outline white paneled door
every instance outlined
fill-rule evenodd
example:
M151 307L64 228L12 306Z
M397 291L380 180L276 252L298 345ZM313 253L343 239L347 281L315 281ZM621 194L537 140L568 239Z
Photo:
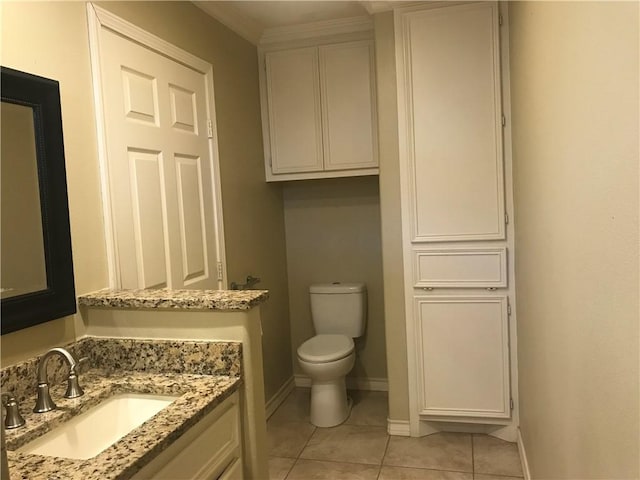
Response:
M115 285L122 288L220 288L222 280L220 212L216 207L218 185L213 128L207 75L109 29L101 28L99 32L99 59L100 77L106 177L110 208L116 278Z

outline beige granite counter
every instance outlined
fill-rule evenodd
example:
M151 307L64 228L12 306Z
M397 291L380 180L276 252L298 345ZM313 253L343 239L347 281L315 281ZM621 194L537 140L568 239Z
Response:
M131 477L241 386L241 344L234 342L209 342L98 338L84 338L78 342L64 346L78 358L87 357L78 379L86 394L76 399L64 399L66 367L54 357L48 369L52 385L50 394L59 408L39 415L30 411L35 403L35 370L39 357L2 369L2 392L12 392L19 400L21 412L27 423L18 429L5 431L11 480L22 479L98 480L109 479L125 480ZM92 459L78 460L21 453L14 451L73 417L88 410L110 396L127 392L180 396L153 417Z
M236 390L241 382L240 378L234 377L181 374L154 374L136 373L121 375L105 376L104 372L91 371L83 375L82 382L86 394L76 399L63 399L65 385L58 385L51 392L59 408L43 414L28 413L24 415L27 423L24 427L7 432L7 445L11 479L35 479L85 480L128 479L147 464ZM78 460L21 453L13 451L71 418L86 411L112 395L126 392L180 395L174 402L95 457L85 460Z
M227 311L248 310L265 301L269 295L267 290L180 290L158 289L118 290L105 289L98 291L78 296L78 305L90 307L121 308L179 309L186 310L206 310Z

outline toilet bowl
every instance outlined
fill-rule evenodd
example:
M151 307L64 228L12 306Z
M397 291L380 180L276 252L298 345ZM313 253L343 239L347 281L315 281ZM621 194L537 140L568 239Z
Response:
M312 424L321 427L329 427L341 424L347 419L350 413L352 403L346 393L345 376L353 368L355 361L354 343L352 338L342 335L316 335L302 344L297 351L298 361L303 372L310 377L312 383L311 392L310 420Z

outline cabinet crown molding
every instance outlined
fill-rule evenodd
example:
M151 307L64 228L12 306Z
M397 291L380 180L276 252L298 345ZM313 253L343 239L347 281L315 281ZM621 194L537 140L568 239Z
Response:
M265 29L260 39L260 46L306 39L313 38L359 32L373 31L373 21L371 17L367 16L358 16L356 17L344 18L310 23Z

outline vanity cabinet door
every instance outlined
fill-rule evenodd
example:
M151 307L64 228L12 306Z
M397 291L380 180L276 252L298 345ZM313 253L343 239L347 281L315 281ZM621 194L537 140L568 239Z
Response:
M133 479L174 480L178 479L213 480L220 478L242 478L242 460L240 440L240 428L239 397L238 393L234 393L231 397L225 400L209 414L192 427L136 474Z
M271 171L275 174L319 171L323 168L322 132L317 47L271 52L265 55L266 69L266 79L269 114L269 135L271 150Z

